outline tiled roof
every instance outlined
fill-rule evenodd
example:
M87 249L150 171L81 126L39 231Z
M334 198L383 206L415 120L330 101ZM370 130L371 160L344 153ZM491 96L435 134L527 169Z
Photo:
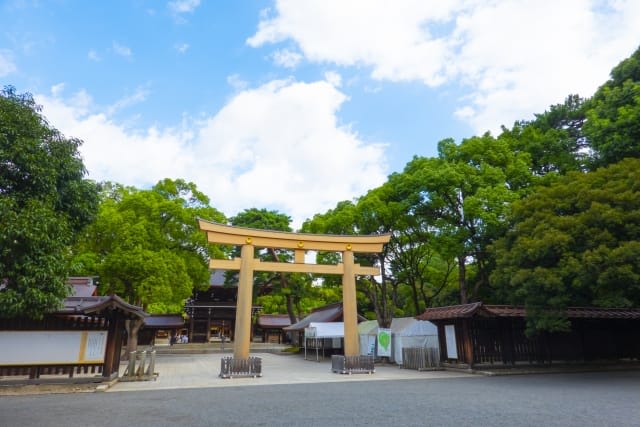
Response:
M343 306L342 302L338 302L314 309L310 314L298 322L282 329L286 331L301 331L308 327L313 322L334 322L343 320ZM368 320L359 314L357 316L359 322Z
M74 291L73 296L82 297L96 296L97 287L94 283L94 277L70 277L67 279L67 283L72 286Z
M479 311L484 315L492 315L487 313L481 302L452 306L438 307L426 309L424 313L423 313L415 318L419 320L437 320L442 319L465 318L474 316Z
M280 329L291 325L291 321L288 314L263 314L259 315L257 323L259 327L265 328L269 328Z
M438 320L470 317L476 315L488 317L526 317L526 311L524 307L519 306L497 305L485 305L479 301L475 303L444 307L439 307L426 309L424 313L415 318L419 320ZM640 308L604 308L582 307L569 307L566 311L566 317L571 318L615 319L640 319Z
M101 315L106 311L111 311L116 310L124 313L131 318L143 318L149 315L140 307L129 304L116 295L109 296L72 297L65 298L62 309L57 311L56 314L88 315L95 314Z
M180 315L152 315L144 318L144 324L145 328L156 329L163 329L182 328L184 325L184 318Z
M311 322L328 322L339 321L343 315L343 308L342 303L336 303L315 309L307 316L298 322L283 329L287 331L303 330L308 327Z

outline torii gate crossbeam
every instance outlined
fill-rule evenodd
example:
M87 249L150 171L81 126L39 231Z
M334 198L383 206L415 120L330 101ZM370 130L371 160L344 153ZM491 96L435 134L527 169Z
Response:
M355 275L380 275L380 270L376 267L365 267L354 263L354 253L379 253L390 238L390 234L362 236L342 235L323 235L262 230L224 225L199 219L199 228L207 233L208 242L213 243L241 246L241 258L230 260L211 259L209 265L210 269L240 270L239 277L234 349L234 359L245 359L249 357L253 279L253 271L295 272L321 274L342 274L345 356L359 356L359 344L357 328L357 311L355 281ZM266 262L254 258L255 247L288 249L294 250L294 263ZM305 264L304 259L306 250L341 252L343 262L336 265Z

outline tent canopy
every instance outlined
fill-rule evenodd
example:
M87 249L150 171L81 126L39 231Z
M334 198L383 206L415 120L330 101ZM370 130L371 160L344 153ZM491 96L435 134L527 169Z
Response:
M418 320L412 317L406 318L396 318L392 319L391 329L392 333L392 354L391 359L396 363L403 364L402 348L438 348L438 343L437 326L428 321Z
M393 334L401 336L416 336L437 335L437 329L436 325L428 321L417 320L412 317L407 317L405 318L396 318L392 319L391 328Z
M309 326L311 328L315 328L315 338L344 338L344 322L311 322Z
M377 335L377 330L379 326L378 321L376 320L368 320L362 322L358 324L358 333L361 335Z

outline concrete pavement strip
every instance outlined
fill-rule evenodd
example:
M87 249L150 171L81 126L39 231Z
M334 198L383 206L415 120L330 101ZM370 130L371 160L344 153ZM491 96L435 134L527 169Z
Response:
M475 376L468 373L441 371L420 371L403 369L393 364L377 364L373 374L356 374L348 375L333 373L331 369L331 361L329 357L319 361L314 360L305 360L302 355L284 355L269 353L253 353L250 355L261 357L263 376L258 378L239 378L223 379L219 377L221 358L226 354L213 354L157 355L155 371L159 374L155 380L131 382L116 382L105 391L110 392L118 392L148 390L244 386L330 382L370 381L389 380L423 380Z

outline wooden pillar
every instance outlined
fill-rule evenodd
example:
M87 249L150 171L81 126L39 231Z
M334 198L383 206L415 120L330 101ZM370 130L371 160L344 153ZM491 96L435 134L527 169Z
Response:
M241 262L239 274L238 295L237 302L234 341L234 359L247 359L249 356L250 348L251 326L253 278L254 266L254 246L250 244L244 244L241 250Z
M465 361L470 367L474 367L474 345L472 335L471 327L470 323L472 320L466 318L461 320L462 326L462 334L464 346L463 351Z
M358 334L356 290L355 284L354 261L354 253L351 251L345 251L342 255L344 268L342 280L343 288L343 309L344 331L344 348L345 356L359 356L359 339Z
M119 376L120 358L120 354L122 349L123 333L124 326L123 322L123 318L119 313L115 312L110 315L108 319L108 325L107 340L105 354L105 359L102 376L108 378L116 378Z

